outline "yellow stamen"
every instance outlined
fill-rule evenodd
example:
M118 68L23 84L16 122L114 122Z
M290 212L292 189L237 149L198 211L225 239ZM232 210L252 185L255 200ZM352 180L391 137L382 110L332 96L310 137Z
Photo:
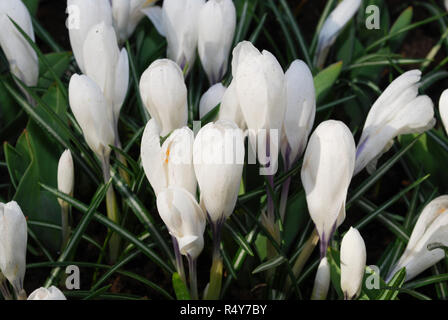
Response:
M159 0L147 0L142 6L142 7L146 7L151 5L157 1Z

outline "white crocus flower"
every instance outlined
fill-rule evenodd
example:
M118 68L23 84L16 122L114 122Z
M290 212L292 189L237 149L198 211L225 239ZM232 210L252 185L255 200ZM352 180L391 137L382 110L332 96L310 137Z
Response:
M240 129L245 130L247 129L246 123L239 103L238 96L236 91L234 82L232 81L229 86L224 93L222 99L218 117L219 120L227 120L232 121L237 124Z
M162 17L163 29L168 43L167 52L168 58L176 62L183 71L187 66L187 70L191 68L195 61L198 36L198 19L200 11L206 0L164 0L162 10Z
M448 133L448 89L446 89L442 94L439 101L439 110L442 122L444 126L446 132Z
M306 194L306 198L309 212L318 232L320 239L320 243L321 257L325 256L328 244L336 228L342 223L345 218L345 206L347 193L354 169L356 148L352 134L346 125L339 121L329 120L321 123L312 134L305 152L301 174L301 178Z
M220 83L217 83L209 88L202 96L200 100L199 109L200 117L201 119L208 113L212 110L219 104L221 103L224 94L227 88Z
M313 126L316 110L316 104L315 91L313 77L309 68L303 61L295 60L291 65L285 74L287 91L287 100L281 147L282 154L285 160L287 170L300 157L305 149L308 137Z
M242 112L249 131L249 141L253 150L257 150L258 159L262 165L268 168L267 175L273 175L277 171L279 143L286 109L286 85L285 76L279 63L275 57L269 52L265 50L261 53L249 42L244 41L234 49L232 66L234 74L235 87Z
M108 145L114 145L115 136L112 122L112 111L109 107L102 93L100 88L95 81L84 75L75 74L70 78L69 89L69 100L71 109L83 132L84 137L91 150L103 161L108 160L111 149Z
M164 142L162 146L160 144L160 130L155 120L151 119L147 124L144 131L141 144L141 157L144 170L147 177L157 196L164 188L171 186L176 186L181 187L188 191L195 196L197 184L192 161L192 154L194 135L192 131L187 127L174 130Z
M366 265L366 249L364 241L358 230L351 227L342 239L340 252L341 284L341 288L344 294L345 299L348 300L356 299L359 295L361 291L363 278Z
M156 121L161 130L161 136L165 136L175 129L180 128L186 125L188 120L187 90L182 71L176 63L168 59L160 59L153 62L146 70L143 74L140 81L140 91L143 102L149 113Z
M65 296L57 287L53 286L52 286L48 288L49 289L42 287L38 289L37 289L30 294L27 300L67 300Z
M38 81L39 73L39 68L37 54L13 23L10 21L12 20L27 34L32 41L35 41L34 32L30 15L25 5L19 0L4 0L0 2L0 45L9 63L11 72L18 78L28 86L36 86Z
M119 50L114 29L112 26L103 22L92 27L87 35L83 46L85 74L97 83L101 90L109 106L112 110L114 129L116 130L120 111L127 93L129 78L129 66L128 57L126 49ZM115 137L118 138L117 132Z
M244 136L242 131L231 121L220 120L214 123L209 123L199 131L194 142L193 151L193 156L194 168L201 194L201 201L205 207L212 223L219 225L223 223L232 213L236 204L241 180L245 154L244 145Z
M448 11L448 0L445 0L444 2L446 10Z
M428 249L428 245L438 243L448 246L448 195L443 195L431 201L422 211L413 230L407 246L403 254L389 276L389 279L398 271L404 267L406 268L406 280L411 280L419 274L434 265L446 256L444 250L439 248L431 250Z
M202 251L204 244L203 234L205 229L206 221L206 216L193 195L182 188L175 186L171 186L162 190L157 197L157 208L162 219L168 228L171 235L176 238L179 245L179 249L180 253L186 256L190 256L192 259L196 259Z
M200 12L198 20L198 51L202 65L206 73L211 84L219 82L225 74L227 70L228 59L236 27L236 10L232 0L210 0L205 3Z
M0 270L13 287L17 297L21 298L23 295L23 285L26 268L27 229L27 225L25 217L20 207L14 200L8 203L0 203Z
M67 12L69 15L67 21L67 27L69 31L69 36L72 49L74 56L81 71L85 74L84 61L85 61L84 54L84 42L91 28L103 22L108 26L112 26L112 10L109 0L67 0Z
M74 185L74 167L72 155L69 149L66 149L62 154L60 158L58 163L57 178L58 190L63 193L70 195L74 194L73 193ZM58 198L59 203L63 206L64 201Z
M330 276L330 266L326 257L324 257L320 262L316 275L313 289L312 293L311 300L325 300L327 296L330 284L331 277Z
M430 98L425 95L418 95L418 90L420 85L421 73L419 70L412 70L403 74L392 82L380 96L371 108L367 117L362 134L357 147L357 155L355 169L355 175L367 166L368 173L374 172L378 158L392 146L394 138L400 135L414 133L421 133L433 127L435 123L433 104Z
M315 58L315 62L317 67L322 68L324 64L331 46L333 45L337 38L340 33L344 27L352 18L358 10L361 4L361 0L342 0L338 5L331 13L326 20L319 34L318 43Z
M152 8L152 5L158 0L111 0L112 7L113 23L114 27L116 31L118 42L122 44L131 36L140 21L145 15L143 11Z

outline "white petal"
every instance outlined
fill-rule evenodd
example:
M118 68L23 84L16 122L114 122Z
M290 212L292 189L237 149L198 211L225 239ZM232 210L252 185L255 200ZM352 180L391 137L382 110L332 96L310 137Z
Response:
M126 97L127 92L129 83L129 63L127 51L123 48L120 53L118 61L115 72L115 80L114 103L114 119L117 121L119 117L119 114L123 104Z
M439 105L439 110L442 122L445 128L445 131L448 132L448 89L442 93L442 94L440 98Z
M366 267L366 249L364 241L358 230L351 227L342 240L341 245L340 257L341 265L341 288L346 299L354 299L359 296L361 290L365 267Z
M235 206L239 190L242 174L245 153L243 133L233 122L220 120L215 123L210 123L203 127L197 135L194 143L193 152L194 167L201 193L201 198L212 221L216 222L224 220L231 215Z
M166 32L164 28L162 12L162 8L159 6L151 6L153 7L149 7L141 9L141 10L151 21L156 29L159 33L161 35L165 37L166 36Z
M209 112L213 109L219 104L220 104L223 96L227 88L220 83L217 83L209 88L201 97L199 106L200 116L201 119Z
M162 150L160 144L160 130L154 118L148 121L143 134L141 144L141 152L142 164L146 175L156 195L163 189L167 187L167 178L162 163L163 163Z
M312 219L315 224L321 240L321 254L324 255L328 243L335 229L342 221L345 216L345 204L348 188L353 174L355 159L355 146L352 134L345 124L339 121L329 120L321 123L316 129L311 136L305 154L301 174L302 183L305 190L309 213Z
M63 293L56 287L52 286L48 288L49 289L42 287L34 291L28 296L27 300L67 300Z
M315 61L316 59L316 65L320 68L324 65L329 49L333 44L337 37L344 27L355 14L358 10L361 4L361 0L342 0L338 5L331 13L326 20L319 34L318 47L317 45Z
M226 90L222 98L219 114L218 116L219 120L228 120L233 122L237 124L240 129L246 130L247 126L243 115L241 109L238 98L234 82L233 80Z
M221 81L227 70L228 58L234 36L236 24L236 11L232 0L209 0L201 9L198 19L198 50L202 65L208 77L211 84Z
M285 74L287 91L287 105L285 114L284 127L285 134L291 149L289 156L289 163L292 164L304 151L308 137L311 131L314 121L316 109L316 104L314 82L311 72L306 64L302 61L296 60L291 65ZM283 154L284 158L287 155Z
M69 149L66 149L63 153L60 158L58 164L57 178L58 186L58 190L66 194L70 195L73 193L74 183L74 168L73 159L71 153ZM59 204L64 201L58 198Z
M187 97L187 91L182 72L178 65L172 61L167 59L161 59L153 62L143 74L140 81L140 91L142 99L152 118L156 119L158 125L161 129L161 135L165 136L170 132L177 128L184 127L187 123L188 118Z
M331 277L330 276L330 266L326 257L324 257L320 262L317 271L315 279L312 293L311 300L325 300L327 296L330 284Z
M194 260L198 257L203 248L203 235L205 228L206 221L204 213L194 197L184 189L176 187L170 187L160 192L157 198L157 207L160 215L172 235L177 238L179 245L180 252L184 255L190 255Z

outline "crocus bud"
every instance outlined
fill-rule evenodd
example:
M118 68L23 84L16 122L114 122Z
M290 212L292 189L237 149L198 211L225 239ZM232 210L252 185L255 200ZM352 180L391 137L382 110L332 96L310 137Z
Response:
M430 98L425 95L418 95L418 90L420 85L421 71L417 70L413 70L405 73L393 81L379 97L371 108L367 117L362 134L357 147L357 155L355 169L355 174L359 173L366 166L369 173L374 172L378 158L392 146L394 138L402 134L421 133L433 127L435 123L433 104Z
M131 36L140 21L144 16L144 14L141 10L146 6L152 5L157 1L137 0L112 0L111 2L112 6L113 24L116 31L118 42L122 44Z
M39 70L37 54L13 23L10 21L12 20L35 42L34 32L30 15L25 5L19 0L9 0L7 1L0 1L0 45L9 63L11 72L18 78L28 86L36 86L38 81L39 74Z
M442 93L442 94L439 101L439 110L442 122L445 128L445 130L448 134L448 89Z
M286 107L286 85L285 76L281 67L276 58L269 52L265 50L261 53L249 42L245 41L237 46L234 50L234 62L232 62L232 67L237 69L234 78L235 86L242 112L249 131L249 141L253 150L257 150L258 159L262 165L268 168L268 175L273 175L277 170L279 143Z
M236 10L232 0L209 0L203 6L199 14L198 27L198 51L202 65L206 73L211 84L221 81L227 70L228 59L235 31L236 23Z
M287 168L295 162L302 154L305 149L308 137L311 131L314 121L316 110L316 104L314 83L312 74L308 67L303 61L295 60L291 65L285 74L287 91L287 100L281 148L282 153Z
M243 115L241 109L239 102L237 93L236 91L234 82L232 81L228 88L226 90L222 98L219 114L218 116L219 120L227 120L232 121L237 124L240 129L245 130L247 129L246 123Z
M313 289L312 293L311 300L325 300L327 296L330 284L331 277L330 276L330 266L326 257L324 257L320 262L316 275Z
M341 288L344 294L345 299L348 300L356 299L359 295L362 287L362 282L366 265L366 249L364 241L357 229L351 227L342 239L340 252L341 284Z
M348 188L353 174L355 159L355 145L353 137L347 126L342 122L333 120L329 120L321 123L312 134L305 152L301 174L302 183L306 193L306 198L309 212L318 232L320 239L320 243L321 257L325 256L328 244L336 228L342 223L345 218L345 205Z
M67 27L69 31L69 37L73 53L79 67L83 73L85 73L84 62L84 51L83 53L84 42L88 33L92 27L103 22L107 25L112 25L112 11L109 0L67 0L67 12L69 15L67 21Z
M111 25L101 22L100 24L93 26L87 34L85 39L83 48L84 58L84 73L97 83L101 90L109 106L112 110L114 129L118 121L120 111L124 101L128 87L129 77L129 66L128 57L126 49L119 50L114 29Z
M109 156L111 150L109 145L114 145L115 134L114 133L111 108L109 108L100 88L95 81L84 75L75 74L70 78L69 89L69 100L71 109L83 132L84 137L91 150L94 152L102 159Z
M333 45L337 38L340 33L344 27L352 18L358 10L361 4L361 0L342 0L338 5L331 13L326 20L319 34L318 43L315 58L315 63L318 68L322 68L324 64L331 46Z
M27 300L67 300L65 296L57 287L53 286L52 286L48 288L49 289L42 287L38 289L37 289L30 294Z
M156 120L158 125L161 130L161 136L165 136L175 129L180 128L186 125L188 120L187 89L184 80L182 70L173 61L166 59L160 59L153 62L146 70L143 74L140 81L140 91L143 102L152 118Z
M448 245L448 195L443 195L431 201L422 211L413 230L407 246L403 254L389 276L389 279L398 271L404 267L406 268L406 280L410 280L422 272L435 264L445 257L445 252L439 248L431 250L428 249L428 244L439 243L446 246Z
M20 295L23 289L23 285L26 268L27 229L27 225L26 220L19 205L14 201L7 203L0 203L0 269L4 276L6 277L13 287L16 295Z
M58 167L57 176L58 190L66 194L71 195L73 194L74 184L74 166L73 162L72 155L69 149L66 149L62 154L59 160ZM61 206L65 203L62 199L58 199Z
M188 191L195 196L197 184L192 161L192 153L194 137L192 130L187 127L174 130L168 138L164 142L162 146L160 144L160 130L155 120L151 119L147 124L144 131L141 144L141 157L144 170L147 177L157 196L164 188L171 186L177 186L183 188Z
M209 123L205 126L201 128L196 137L193 148L193 156L194 168L201 193L201 201L205 207L211 221L216 224L220 224L231 215L236 203L241 180L245 153L243 132L239 129L235 123L224 120L220 120L214 123Z
M220 83L217 83L209 88L202 96L200 100L199 108L200 116L201 119L209 112L214 109L217 105L221 103L222 98L227 88Z
M163 28L166 35L167 43L167 54L168 58L176 62L183 71L187 66L187 70L191 68L195 61L198 35L198 29L197 31L199 13L206 0L166 0L163 2L162 13Z
M193 259L197 258L203 249L204 243L203 235L206 223L206 218L205 214L191 193L182 188L172 186L162 190L157 197L157 207L160 215L167 227L171 235L177 239L181 254L189 256Z

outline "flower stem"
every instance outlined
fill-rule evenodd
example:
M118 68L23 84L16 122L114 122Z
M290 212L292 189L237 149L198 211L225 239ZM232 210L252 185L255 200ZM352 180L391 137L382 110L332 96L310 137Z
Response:
M309 239L305 243L301 252L297 258L293 266L292 271L295 277L297 278L300 274L313 251L319 241L319 236L316 229L314 229ZM291 285L291 281L289 277L286 286L286 291L288 291Z
M197 260L192 258L191 256L187 255L187 257L189 264L189 271L190 287L190 291L191 299L196 300L198 300L198 296L197 277Z
M291 177L288 177L284 182L282 186L282 190L280 200L279 210L282 221L284 221L285 218L286 208L288 197L289 190L291 181Z
M114 190L112 185L110 185L107 191L106 198L107 215L109 219L118 224L120 223L120 218ZM113 263L118 259L120 247L120 238L117 233L113 232L110 238L109 244L109 248L110 256L109 258L111 263ZM108 183L110 179L110 173L109 169L110 167L109 160L109 156L104 156L102 161L104 180L105 183Z
M212 264L210 272L210 281L205 300L218 300L220 296L221 287L222 283L223 265L222 257L220 251L220 244L223 221L219 221L212 224L213 239L214 245L213 249Z
M6 279L0 271L0 291L2 294L5 300L12 300L12 298L11 293L10 293L8 288Z
M131 181L128 172L125 170L120 166L118 168L119 174L124 181L125 181L127 185L130 185ZM125 157L120 152L116 151L115 150L115 154L116 156L118 161L126 168L127 168L127 162ZM121 150L122 150L122 146L118 135L118 128L116 123L115 134L115 147Z
M68 221L69 213L69 204L65 202L61 202L61 218L62 236L62 240L61 251L65 248L68 242L70 233L70 229Z
M172 237L173 246L175 255L176 263L176 268L179 275L182 281L187 285L186 280L185 270L184 267L181 253L180 252L177 240L175 237Z

